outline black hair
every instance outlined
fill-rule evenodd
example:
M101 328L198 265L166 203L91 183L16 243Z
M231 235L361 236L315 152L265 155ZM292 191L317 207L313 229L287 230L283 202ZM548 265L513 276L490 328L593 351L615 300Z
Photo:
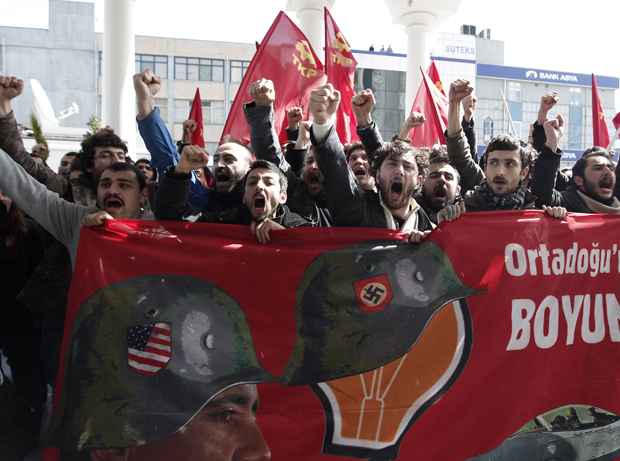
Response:
M360 142L356 142L358 143L354 143L346 144L344 147L344 153L348 163L349 159L349 158L352 153L357 150L361 150L365 151L364 145Z
M100 147L113 147L122 149L126 155L128 151L127 144L116 134L112 128L107 127L99 130L84 139L81 144L82 151L82 155L81 155L83 167L87 170L92 169L94 165L94 160L95 148Z
M143 174L134 164L123 162L116 162L105 168L104 171L110 171L117 172L130 171L134 173L138 182L141 192L147 185L145 176ZM100 177L97 181L97 186L99 185Z
M581 157L575 163L572 168L572 174L573 182L575 177L579 177L584 178L588 159L598 156L601 156L611 161L613 166L613 158L611 153L606 149L602 147L597 146L593 146L585 150Z
M403 156L409 153L415 153L415 149L408 143L399 139L397 139L391 142L385 142L374 152L371 164L374 171L378 172L384 160L389 156L393 154L400 156ZM415 155L416 159L416 167L417 165L417 155Z
M532 147L513 136L505 134L500 134L491 139L480 161L480 164L483 170L486 168L487 159L489 154L497 150L513 151L517 150L519 154L522 170L532 165L535 157L534 150Z
M153 173L153 181L157 182L158 178L158 172L156 168L154 168L150 160L146 158L140 158L133 163L137 166L138 166L143 163L145 163L149 165L152 169Z
M277 166L271 162L264 160L254 160L251 164L247 173L244 179L244 188L248 177L251 171L258 169L266 169L277 174L279 179L280 187L282 191L286 191L288 186L288 181L286 176L282 170Z
M458 183L460 183L460 175L458 171L450 162L448 155L438 150L432 150L430 155L429 162L429 170L431 165L450 165L453 169Z

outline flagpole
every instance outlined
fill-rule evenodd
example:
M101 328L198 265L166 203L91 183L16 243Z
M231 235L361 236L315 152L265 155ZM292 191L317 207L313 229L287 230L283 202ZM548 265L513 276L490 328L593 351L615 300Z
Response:
M516 136L516 133L513 122L508 105L505 95L505 93L500 88L500 93L502 97L502 101L508 118L509 124L509 129L510 133L512 136Z

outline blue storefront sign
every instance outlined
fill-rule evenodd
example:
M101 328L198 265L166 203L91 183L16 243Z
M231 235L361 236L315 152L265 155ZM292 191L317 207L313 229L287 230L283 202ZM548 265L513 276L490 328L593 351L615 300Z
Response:
M517 80L557 84L579 86L591 86L591 75L528 68L524 68L483 64L477 64L477 75L480 77L488 77L505 79L510 80ZM597 76L598 87L616 89L620 88L620 79L615 77Z
M583 150L577 150L567 149L562 151L562 161L575 162L580 159L583 154ZM486 145L478 145L477 148L478 157L480 158L484 153L486 149ZM614 161L617 162L619 158L618 152L612 152Z

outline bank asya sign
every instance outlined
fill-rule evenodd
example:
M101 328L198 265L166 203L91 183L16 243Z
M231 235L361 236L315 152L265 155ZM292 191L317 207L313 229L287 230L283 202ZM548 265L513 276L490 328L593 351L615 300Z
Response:
M503 66L483 64L477 63L477 75L481 77L490 77L514 80L519 80L585 86L591 86L591 75L586 74L568 73L553 71ZM600 87L616 89L620 88L620 79L613 77L597 76L597 80Z

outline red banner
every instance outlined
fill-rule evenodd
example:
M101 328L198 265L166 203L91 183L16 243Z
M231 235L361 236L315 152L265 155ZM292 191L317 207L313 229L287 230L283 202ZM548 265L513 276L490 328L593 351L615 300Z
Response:
M250 142L249 130L243 111L243 104L249 101L248 88L251 83L262 78L272 80L276 90L276 100L274 106L274 120L278 133L285 129L286 117L286 108L296 105L307 108L307 103L311 89L323 81L324 75L323 65L305 36L284 12L280 12L263 39L246 72L239 87L224 127L222 137L229 135L237 139Z
M356 129L356 119L352 107L352 99L355 93L354 86L354 77L357 64L349 44L332 17L329 11L325 6L324 11L325 33L325 69L328 80L341 94L341 102L336 115L336 128L342 144L359 141Z
M241 381L259 381L260 407L257 420L275 460L487 460L614 459L620 455L620 374L617 363L620 334L620 257L616 231L620 218L608 215L570 215L565 222L553 219L539 211L471 213L434 231L422 245L406 244L397 233L379 229L302 229L274 232L271 245L258 245L248 228L222 225L113 221L102 230L83 230L68 311L67 330L84 342L93 337L112 345L115 329L101 330L110 312L143 311L163 338L175 338L188 305L204 306L215 339L193 332L216 351L223 350L227 333L245 342L242 355L226 355L228 365L218 371L216 356L208 362L211 372L203 387ZM105 402L106 418L90 418L80 440L96 432L96 421L124 425L114 419L141 398L140 392L116 411L105 386L97 387L96 397L88 397L96 372L78 365L85 346L70 348L67 340L64 349L71 392L64 396L65 430L75 428L66 412L76 408L75 399L88 399L92 412L98 397ZM129 365L115 366L138 385L165 384L188 340L184 329L182 346L172 345L151 375L143 375ZM208 303L229 307L226 319L237 322L233 331L217 330L217 314ZM165 320L166 300L175 303L174 318ZM176 390L175 401L182 402L191 391ZM99 354L94 362L100 373L106 366ZM209 295L194 300L196 287ZM241 371L233 365L243 362L247 367Z
M593 139L593 145L605 148L610 147L610 138L606 119L598 90L596 76L592 73L592 109Z
M430 147L436 143L445 144L445 132L447 125L447 118L448 102L447 98L435 81L431 81L428 75L420 68L423 78L412 107L412 112L421 112L425 117L426 121L422 126L414 128L410 131L409 136L414 146L419 147ZM435 67L435 74L438 78L438 73Z
M204 148L205 147L204 134L204 127L202 107L202 102L200 94L199 88L197 88L195 94L191 107L190 112L188 118L196 122L196 128L192 134L191 143Z

